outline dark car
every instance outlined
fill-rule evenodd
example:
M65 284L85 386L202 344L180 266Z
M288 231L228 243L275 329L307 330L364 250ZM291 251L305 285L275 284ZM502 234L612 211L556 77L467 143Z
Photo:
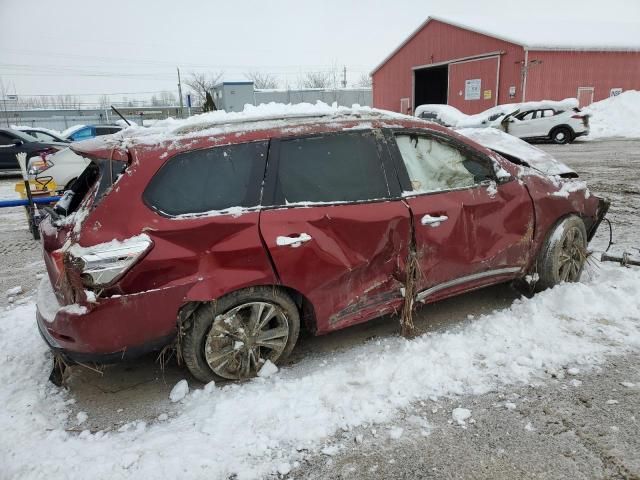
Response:
M97 139L70 146L75 152L91 161L65 198L40 225L48 275L39 288L37 320L41 334L51 348L71 362L112 362L174 343L192 374L202 381L245 378L255 375L268 360L278 364L293 350L301 327L320 335L401 310L408 292L415 292L414 302L432 302L490 285L534 277L537 290L580 278L588 245L607 210L608 202L588 192L581 181L548 177L522 164L517 164L450 130L415 118L377 113L346 112L299 118L270 118L187 125L181 130L156 134L135 133Z
M122 130L122 127L115 125L100 125L94 126L90 125L88 126L79 126L70 130L66 130L63 133L68 141L80 141L90 139L99 136L110 135L118 132Z
M59 134L55 133L55 132L45 128L35 127L20 127L16 129L27 134L33 137L37 140L43 142L48 142L69 143L70 140L62 138Z
M44 157L46 155L62 149L68 147L68 143L52 142L42 142L27 134L20 131L6 128L0 128L0 171L16 171L20 169L16 155L23 152L27 154L27 163L30 158L39 155Z

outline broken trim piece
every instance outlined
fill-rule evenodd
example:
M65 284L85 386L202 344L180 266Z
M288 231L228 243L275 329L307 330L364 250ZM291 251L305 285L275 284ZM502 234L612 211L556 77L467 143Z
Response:
M498 269L485 271L462 277L457 278L446 282L441 283L418 293L416 297L417 301L425 301L430 296L442 290L459 285L489 277L504 275L521 271L521 267L509 267Z

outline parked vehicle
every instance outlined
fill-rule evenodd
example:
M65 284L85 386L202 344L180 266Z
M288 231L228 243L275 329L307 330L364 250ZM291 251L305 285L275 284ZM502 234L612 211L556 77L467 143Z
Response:
M58 133L49 129L38 127L18 127L15 129L25 133L29 135L39 141L44 142L48 142L69 143L70 140L62 138Z
M53 180L59 189L66 190L70 189L73 183L81 174L90 162L90 160L77 154L69 148L65 148L52 154L47 155L43 158L34 158L29 164L28 172L30 177L40 184L46 183L49 180Z
M536 271L535 289L544 289L564 281L578 281L584 265L587 245L608 209L608 201L588 193L584 182L547 175L500 155L448 129L410 117L360 110L303 117L298 110L291 117L222 119L217 123L190 122L174 131L150 131L97 139L72 145L71 149L91 162L41 226L47 274L38 291L37 323L44 339L55 352L71 362L110 362L128 358L175 343L190 372L202 382L255 376L266 362L281 363L294 348L301 327L320 335L401 310L408 284L415 288L417 302L432 302L490 285L522 279ZM420 275L409 276L415 264Z
M72 127L61 133L63 137L70 141L80 141L94 138L98 136L109 135L116 133L122 130L122 127L115 125L98 125L94 126L78 125L79 126Z
M415 116L452 128L482 128L493 127L504 131L512 135L526 140L551 141L559 144L570 143L578 137L589 134L589 115L577 108L577 99L567 99L562 101L550 101L518 103L497 106L475 115L466 115L450 105L422 105L416 108Z
M66 144L55 142L42 142L35 139L27 134L16 130L5 128L0 128L0 171L13 171L18 172L20 167L16 155L19 153L27 153L27 160L35 156L45 156L67 146Z
M558 144L572 143L577 137L589 134L589 114L583 113L577 107L569 110L558 110L550 108L544 108L521 110L505 116L500 121L501 128L506 132L517 137L529 140L549 140Z

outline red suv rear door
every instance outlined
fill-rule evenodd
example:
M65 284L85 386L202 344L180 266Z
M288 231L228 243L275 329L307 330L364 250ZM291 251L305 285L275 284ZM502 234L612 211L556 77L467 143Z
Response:
M303 294L313 306L318 334L366 320L397 308L402 301L401 291L410 230L408 209L400 197L399 184L391 161L378 138L378 132L361 130L271 140L263 205L272 205L263 209L260 215L260 230L282 284Z
M417 130L407 131L385 132L392 156L396 162L404 197L413 215L417 253L421 273L418 283L418 300L433 300L463 291L515 277L528 263L534 227L534 216L532 200L524 187L514 180L498 182L493 162L486 154L459 140L440 133Z

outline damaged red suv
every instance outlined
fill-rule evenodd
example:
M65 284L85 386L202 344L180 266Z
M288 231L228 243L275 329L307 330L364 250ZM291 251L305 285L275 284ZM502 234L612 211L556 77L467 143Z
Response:
M586 247L607 210L608 202L590 194L582 181L544 174L525 158L495 152L445 128L418 119L369 110L356 110L306 116L250 118L189 121L177 128L131 129L117 135L74 144L72 150L92 161L71 190L40 225L48 275L39 288L37 324L49 347L70 362L111 362L159 349L174 342L191 373L200 380L248 378L256 374L267 360L278 364L293 350L302 324L318 336L401 309L406 291L415 291L416 302L432 302L493 284L531 277L537 290L579 279L585 261Z

